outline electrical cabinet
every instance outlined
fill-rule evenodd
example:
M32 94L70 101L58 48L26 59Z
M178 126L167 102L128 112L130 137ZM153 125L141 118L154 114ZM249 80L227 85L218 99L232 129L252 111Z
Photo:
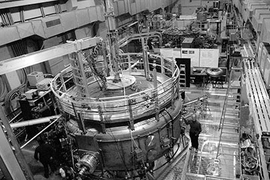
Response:
M55 109L53 101L54 101L52 92L50 91L52 90L48 90L46 91L38 91L37 96L32 99L27 99L26 96L22 98L19 100L20 106L22 112L22 116L24 120L29 120L47 116L54 115L55 115L54 109Z

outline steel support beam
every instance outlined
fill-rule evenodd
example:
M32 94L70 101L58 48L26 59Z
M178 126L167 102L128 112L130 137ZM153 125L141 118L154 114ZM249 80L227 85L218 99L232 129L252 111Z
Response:
M27 174L28 180L34 180L32 173L29 167L26 162L16 138L12 131L11 127L10 126L2 108L1 106L0 108L0 119L1 119L6 131L6 135L4 132L2 128L0 128L0 140L1 144L0 149L0 154L6 167L9 173L13 180L26 180L25 174L26 176ZM22 173L24 171L26 174ZM11 146L12 143L12 148Z
M65 44L56 46L51 48L49 48L39 51L25 55L5 60L0 62L0 75L1 75L21 69L27 67L40 63L56 58L73 53L73 52L77 52L81 50L87 49L96 45L97 43L102 41L102 39L98 37L94 38L86 38L75 41L71 41Z
M9 1L4 0L0 0L0 9L6 9L15 7L26 6L36 4L46 3L48 2L59 1L57 0L37 0L39 1L35 0L21 0L17 1L17 0L16 1L12 0L14 1L9 0Z
M0 140L1 144L0 149L1 160L0 167L2 170L5 177L5 178L10 179L15 179L26 180L26 179L20 166L13 152L2 128L0 128Z
M46 123L50 122L52 119L56 119L60 118L61 115L53 115L55 116L44 117L37 119L32 120L24 121L13 123L10 124L11 128L16 128L28 126L35 125L39 124Z
M255 127L254 128L256 132L259 136L257 139L258 146L260 159L261 163L262 173L264 179L269 179L269 175L267 165L267 161L268 161L265 156L265 153L263 145L261 139L263 133L265 132L269 132L270 128L270 124L269 122L270 116L269 107L270 109L269 97L268 95L261 76L259 69L255 63L255 61L250 61L246 60L244 61L246 78L247 88L247 92L249 101L249 105L251 110L251 115L252 115Z

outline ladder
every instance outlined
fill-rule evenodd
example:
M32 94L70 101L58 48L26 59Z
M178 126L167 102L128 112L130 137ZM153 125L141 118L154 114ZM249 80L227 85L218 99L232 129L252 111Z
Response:
M81 97L89 97L90 94L88 88L86 75L85 73L83 61L82 62L83 57L82 52L77 52L79 53L74 53L69 56L70 62L71 62L71 66L73 74L74 82L79 92Z
M228 98L232 96L235 98L235 102L233 105L235 109L238 113L237 123L237 127L236 128L233 124L231 127L235 129L235 132L234 134L238 134L236 131L238 130L240 114L241 102L241 94L242 68L234 67L232 67L230 73L229 82L228 80L228 85L224 102L220 120L219 127L220 132L218 145L216 157L217 159L220 154L220 151L222 138L225 132L224 131L225 127L227 128L229 128L225 126L231 126L227 123L225 123L227 106L228 106Z
M180 76L179 81L180 87L186 87L186 65L184 64L180 64Z

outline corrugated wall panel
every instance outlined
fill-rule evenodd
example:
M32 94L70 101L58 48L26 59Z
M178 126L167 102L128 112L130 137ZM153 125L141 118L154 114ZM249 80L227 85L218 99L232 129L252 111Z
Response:
M14 23L21 22L20 13L19 12L19 8L14 8L10 9L11 16Z
M145 0L145 5L147 10L148 9L149 11L150 4L149 0Z
M41 11L39 5L30 5L32 6L28 6L24 7L24 18L25 20L32 19L39 17L42 17ZM55 14L55 11L54 12ZM19 12L18 13L19 15Z
M114 9L114 12L115 16L119 16L119 13L118 6L117 2L114 2L113 5Z
M140 1L142 0L137 0L135 2L136 4L136 8L137 12L141 12L141 8L142 10L141 6L141 2Z
M90 22L93 22L98 20L97 11L96 13L96 8L94 7L90 7L88 10L89 15L90 19Z
M33 26L34 33L39 36L45 38L45 34L42 22L41 20L34 20L36 21L31 21L31 22Z
M163 0L162 3L162 7L164 7L168 6L168 0Z
M34 32L32 24L29 22L25 23L22 23L17 25L18 30L19 34L20 37L23 38L24 38L34 35Z
M101 6L96 6L97 18L97 20L101 21L105 21L104 12L103 7Z
M155 3L155 10L161 8L163 5L162 0L157 0L157 3Z
M125 8L126 12L124 13L131 13L129 12L130 6L129 0L124 0Z
M84 9L86 7L94 7L95 5L95 1L93 0L85 0L83 1L78 1L78 9Z
M133 15L137 14L136 4L135 3L131 3L131 10L130 14Z
M56 13L56 9L55 11L54 3L49 3L45 5L47 5L48 6L44 7L43 8L45 15L57 14Z
M55 62L59 62L53 65L50 65L51 71L52 74L55 75L62 71L65 67L65 63L63 59L63 57L61 57L57 59L56 58Z
M74 29L78 27L76 18L76 14L75 11L71 11L73 12L65 13L61 13L60 15L61 19L61 23L64 31L68 31Z
M11 27L6 27L1 29L0 34L0 46L20 39L19 33L18 32L16 26L9 26Z
M119 1L117 2L118 6L119 15L125 14L126 12L124 1Z
M10 52L8 46L4 45L6 46L0 46L0 52L1 56L0 57L0 61L8 59L14 57L12 52Z
M61 4L60 7L62 12L68 11L67 10L66 4Z
M149 9L148 7L149 11L153 11L155 9L154 6L155 1L153 0L149 0Z
M81 10L77 10L76 13L77 24L80 28L80 26L85 26L83 25L89 24L89 18L88 9L79 9Z
M141 11L143 11L147 10L146 4L145 0L141 0Z
M61 22L60 17L59 15L55 15L57 16L48 17L40 19L43 21L43 25L46 38L47 37L51 37L64 32ZM60 24L57 23L60 21Z

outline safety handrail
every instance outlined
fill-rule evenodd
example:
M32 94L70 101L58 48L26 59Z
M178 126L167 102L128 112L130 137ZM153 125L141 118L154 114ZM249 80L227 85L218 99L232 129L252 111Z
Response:
M220 149L222 135L223 133L223 129L225 117L227 106L229 94L232 84L232 75L235 70L233 67L231 67L229 80L228 82L228 86L226 91L226 95L224 101L223 107L220 120L219 127L220 132L218 145L217 150L216 158L218 158Z

